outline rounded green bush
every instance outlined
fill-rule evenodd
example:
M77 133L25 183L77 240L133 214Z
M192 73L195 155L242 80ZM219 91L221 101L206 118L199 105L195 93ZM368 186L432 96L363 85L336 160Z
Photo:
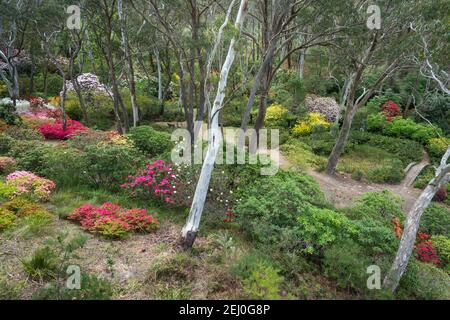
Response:
M406 272L400 282L398 293L400 297L405 296L407 298L416 297L417 299L434 300L446 300L450 299L450 283L447 275L444 271L429 263L425 263L417 261L410 261Z
M141 126L130 129L128 136L133 142L135 146L145 154L153 157L164 153L172 148L173 144L170 135L166 133L157 131L149 126Z

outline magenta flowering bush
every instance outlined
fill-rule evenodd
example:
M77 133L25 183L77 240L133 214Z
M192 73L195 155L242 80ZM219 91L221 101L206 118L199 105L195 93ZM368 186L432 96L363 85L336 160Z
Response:
M76 209L69 215L68 219L71 220L78 221L82 227L84 229L90 232L100 234L108 238L118 239L122 238L132 232L150 232L156 230L158 227L158 221L152 214L148 214L147 210L138 208L129 209L125 209L113 203L108 202L99 207L94 206L90 204L86 204Z
M56 185L53 181L40 177L30 172L26 171L16 171L7 176L6 181L6 185L14 189L15 191L11 197L15 197L25 195L40 201L47 201L49 198Z
M167 165L164 160L158 160L151 164L147 164L144 169L139 171L138 175L129 177L130 181L120 186L123 188L128 188L132 190L135 195L143 193L154 198L159 199L166 203L175 203L174 195L176 194L177 182L177 175L174 173L172 165Z

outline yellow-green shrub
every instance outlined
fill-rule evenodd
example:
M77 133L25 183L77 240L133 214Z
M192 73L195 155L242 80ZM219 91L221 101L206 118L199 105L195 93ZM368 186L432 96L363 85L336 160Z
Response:
M305 118L301 120L296 124L292 130L293 133L299 135L306 135L311 134L314 128L319 127L329 128L331 124L324 118L324 116L319 113L309 113Z
M431 156L437 158L441 158L444 154L450 145L450 139L449 139L445 137L442 137L438 138L432 138L428 140L428 145L427 143L428 150Z
M284 115L288 113L288 109L284 107L280 104L275 103L271 105L267 108L267 110L265 119L265 123L267 127L275 126L279 125L279 124L283 118Z
M1 231L9 227L14 221L16 217L13 212L10 211L4 208L1 208L0 206L0 231Z

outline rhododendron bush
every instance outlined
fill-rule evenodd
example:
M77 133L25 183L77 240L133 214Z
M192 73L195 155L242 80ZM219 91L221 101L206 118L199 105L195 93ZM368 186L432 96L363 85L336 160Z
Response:
M417 236L417 240L418 242L415 247L416 255L417 255L417 259L423 262L430 263L437 265L439 265L441 262L435 248L430 240L429 241L430 237L428 234L421 233L419 232Z
M396 103L391 100L388 100L381 108L382 112L385 117L387 121L391 122L395 117L401 116L401 111L399 107Z
M10 187L14 190L11 197L18 197L16 196L26 195L41 201L47 201L52 193L56 186L54 182L50 180L40 177L30 172L26 171L16 171L7 176L6 181L6 185Z
M338 104L334 98L326 97L320 97L313 95L308 95L305 100L305 104L308 109L310 113L319 113L329 122L334 122L339 114L340 108Z
M123 188L128 188L132 189L134 194L145 193L157 199L160 199L167 203L175 203L173 197L176 193L177 177L173 170L172 165L166 165L165 161L161 160L157 160L152 164L147 164L144 169L140 171L138 175L129 177L130 181L120 186Z
M121 187L131 190L133 196L141 196L147 199L152 198L157 200L165 204L178 207L190 207L191 205L201 167L182 164L178 165L166 164L165 160L158 160L151 164L147 164L144 169L139 171L138 175L129 177L129 182L122 184ZM227 219L230 218L230 213L236 201L234 195L234 191L229 189L233 183L224 171L217 170L213 175L211 179L210 186L205 207L209 210L221 214L225 214Z
M77 121L73 120L67 120L66 130L63 129L63 122L59 120L54 123L50 123L44 124L39 127L39 130L46 139L65 140L84 131L89 130L84 125Z
M97 207L90 204L86 204L76 209L69 215L68 219L78 221L84 229L90 232L100 234L108 238L122 238L132 232L150 232L156 230L158 227L158 223L156 218L152 214L148 214L147 210L135 208L133 209L125 209L113 203L107 202L101 206Z
M86 92L86 91L106 94L107 95L112 95L112 92L103 85L95 74L87 73L86 73L79 75L77 78L78 83L82 91ZM72 81L66 81L66 85L67 89L68 92L73 91L75 91L73 85Z

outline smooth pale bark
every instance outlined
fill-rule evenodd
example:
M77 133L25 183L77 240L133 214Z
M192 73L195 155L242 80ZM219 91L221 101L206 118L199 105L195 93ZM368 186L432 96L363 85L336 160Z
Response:
M393 292L397 289L399 283L402 276L406 270L409 260L412 254L416 237L419 227L421 218L425 210L428 206L439 189L450 181L450 164L446 164L450 155L450 145L441 161L441 165L437 168L435 176L430 182L416 201L409 213L407 218L397 254L393 264L388 274L384 280L383 286Z
M229 47L228 53L222 68L216 96L211 113L211 126L209 134L209 142L205 160L202 169L194 197L189 216L185 225L182 230L183 244L185 248L191 248L196 238L200 223L212 173L217 154L221 145L222 138L218 120L225 96L225 91L230 70L235 58L236 51L236 39L232 37ZM244 20L248 9L248 0L241 0L240 7L236 18L235 25L236 30L240 32Z
M123 10L123 0L118 0L118 12L120 24L122 45L122 48L124 52L127 63L127 69L128 73L127 77L129 86L131 102L133 119L133 126L136 127L139 121L139 108L137 103L136 92L135 78L134 71L134 67L127 35L126 30L125 22L125 18Z
M304 77L305 62L306 52L307 49L305 48L300 51L299 71L299 75L300 79L303 79Z

